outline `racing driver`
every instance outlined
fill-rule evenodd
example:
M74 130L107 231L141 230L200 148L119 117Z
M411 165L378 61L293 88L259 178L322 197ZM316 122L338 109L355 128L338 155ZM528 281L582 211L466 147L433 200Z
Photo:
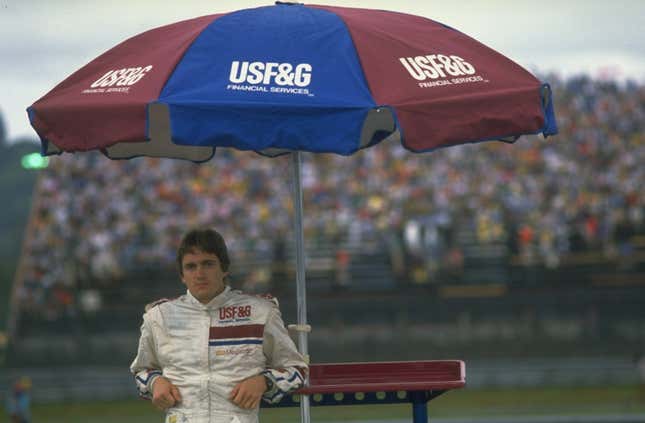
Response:
M278 402L285 394L302 386L308 368L285 329L276 301L249 295L233 290L225 283L230 263L224 238L214 229L196 229L187 233L182 240L177 255L180 276L187 289L186 294L172 300L160 300L147 306L144 315L137 355L131 366L140 395L167 413L165 423L258 423L259 401Z

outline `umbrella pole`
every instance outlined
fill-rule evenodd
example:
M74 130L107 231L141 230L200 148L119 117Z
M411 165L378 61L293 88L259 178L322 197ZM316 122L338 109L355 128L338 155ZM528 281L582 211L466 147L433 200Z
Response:
M308 334L305 275L304 240L303 225L303 200L301 180L301 154L298 150L291 153L292 163L292 175L294 183L293 194L294 216L294 230L295 240L296 262L297 300L297 318L298 348L305 358L306 362L309 363L308 344L307 336ZM300 409L301 413L301 423L310 423L310 406L308 394L301 397ZM308 377L306 382L308 385Z

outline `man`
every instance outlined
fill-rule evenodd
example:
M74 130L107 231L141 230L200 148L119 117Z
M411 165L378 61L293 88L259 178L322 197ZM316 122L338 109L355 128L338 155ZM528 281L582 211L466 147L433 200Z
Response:
M177 261L182 282L187 286L187 293L177 299L160 301L146 306L137 355L131 366L141 396L151 400L156 407L166 411L166 423L257 423L259 403L262 398L270 402L277 402L287 393L302 386L308 368L286 331L276 302L232 290L225 283L230 263L225 242L219 233L211 229L197 229L185 234L177 253Z
M6 407L11 423L30 423L31 421L30 405L31 399L30 392L32 384L30 377L22 377L14 384L12 392L7 395L7 402Z

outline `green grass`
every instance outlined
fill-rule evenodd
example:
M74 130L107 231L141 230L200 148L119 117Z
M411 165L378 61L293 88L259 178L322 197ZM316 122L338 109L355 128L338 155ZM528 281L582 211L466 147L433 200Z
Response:
M634 386L616 387L552 388L500 390L483 390L467 389L451 391L433 400L429 406L429 417L449 418L454 417L484 417L504 415L542 415L553 414L588 415L645 413L645 389ZM115 402L97 402L77 404L36 405L33 410L34 422L61 423L115 423L158 423L163 420L161 413L153 409L147 401L138 400ZM389 419L411 419L411 406L404 404L390 405L321 407L312 407L312 420L317 422L322 421L334 421ZM299 422L299 408L261 410L261 423L282 423Z

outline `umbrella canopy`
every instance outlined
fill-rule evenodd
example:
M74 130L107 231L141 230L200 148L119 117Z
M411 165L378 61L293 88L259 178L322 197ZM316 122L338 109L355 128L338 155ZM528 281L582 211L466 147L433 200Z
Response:
M42 140L44 154L101 149L110 158L124 158L142 155L185 158L195 161L209 160L218 145L274 155L289 151L330 152L348 155L391 136L400 138L406 149L419 152L461 143L497 139L513 141L522 134L555 134L556 130L549 88L512 61L453 28L422 17L388 11L281 3L275 5L197 18L154 29L124 41L70 76L28 109L30 121Z
M385 11L276 2L277 5L201 17L154 29L124 41L77 71L28 108L29 120L41 139L43 155L99 150L112 159L145 156L179 158L199 162L211 159L216 147L232 147L271 156L292 152L293 164L299 347L307 355L307 337L302 218L302 194L300 186L300 151L348 155L387 139L399 139L408 150L421 152L463 143L490 140L514 141L523 134L553 135L557 131L549 87L514 62L455 29L423 17ZM308 398L302 400L302 419L308 422Z

